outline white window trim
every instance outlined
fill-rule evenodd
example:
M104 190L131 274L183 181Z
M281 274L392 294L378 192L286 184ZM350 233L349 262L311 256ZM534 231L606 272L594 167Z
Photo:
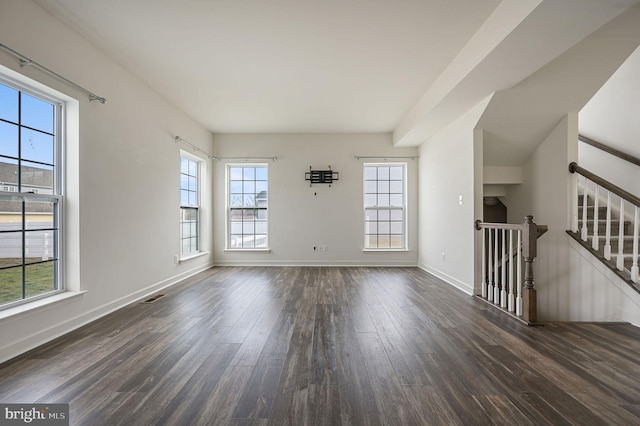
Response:
M266 247L249 247L245 248L231 247L229 246L230 238L230 230L229 228L230 220L229 216L230 212L229 197L230 199L230 167L267 167L267 190L269 193L269 184L270 180L269 173L269 163L226 163L225 166L225 247L224 252L242 252L246 253L251 252L270 252L270 237L271 233L270 228L271 221L269 217L270 207L269 201L270 197L267 197L267 224Z
M26 192L18 193L16 188L9 188L11 192L17 196L35 200L41 199L47 201L55 198L57 205L57 216L54 224L57 229L57 258L54 277L57 289L28 298L6 303L0 305L0 319L6 316L10 316L12 312L23 312L53 303L74 296L80 292L67 290L66 277L66 253L65 246L67 225L64 212L65 196L65 180L66 168L65 159L67 122L66 118L68 103L76 101L71 98L47 86L0 65L0 84L10 87L21 92L52 104L55 110L54 136L54 155L53 194L37 194Z
M408 215L408 162L371 162L371 163L362 163L362 198L363 244L363 252L375 253L386 252L409 252ZM365 167L376 167L379 166L403 166L403 206L399 207L395 206L391 206L391 208L396 208L403 211L403 231L404 247L393 248L389 247L375 248L377 247L365 247L366 237L366 213L367 207L364 203L365 195Z
M185 254L182 253L182 229L180 228L179 233L178 261L179 263L200 257L209 253L202 250L202 235L201 231L202 217L201 199L202 177L202 171L205 160L199 157L181 149L179 158L186 158L197 163L198 167L197 184L197 211L197 245L198 247L196 251ZM180 211L183 207L194 208L194 206L183 206L181 201L179 207ZM178 189L180 192L180 178L178 181ZM178 176L179 178L182 172L179 169ZM179 221L179 226L183 225Z

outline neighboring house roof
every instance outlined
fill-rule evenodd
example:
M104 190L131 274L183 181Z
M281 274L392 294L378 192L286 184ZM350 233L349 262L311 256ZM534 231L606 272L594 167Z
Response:
M22 181L29 183L25 186L36 188L38 187L51 188L53 180L53 171L22 165ZM17 185L18 166L15 164L0 162L0 185ZM52 213L53 210L51 204L47 202L31 202L26 205L26 214L41 213ZM0 201L0 214L7 213L15 214L22 212L22 201Z
M29 186L51 188L53 181L53 171L31 166L22 165L22 182L29 185ZM18 178L18 168L17 164L13 164L2 162L0 162L0 184L17 184Z

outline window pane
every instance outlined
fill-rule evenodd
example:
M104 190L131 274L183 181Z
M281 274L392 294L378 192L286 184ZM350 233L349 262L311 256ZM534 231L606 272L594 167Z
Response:
M231 181L230 184L230 192L233 193L241 193L242 191L242 181Z
M381 234L387 234L391 231L390 230L389 222L384 221L386 222L378 222L378 233Z
M377 206L389 206L390 204L389 194L378 194L377 201Z
M0 270L0 303L4 304L22 299L22 267L16 267L14 268L4 269ZM5 259L0 258L0 265L2 265Z
M243 192L246 194L253 194L256 192L255 189L255 182L253 181L244 181L243 186Z
M13 157L18 158L18 131L19 127L16 125L3 122L0 122L0 155L5 156ZM2 159L1 161L7 161Z
M266 181L268 180L268 176L267 167L256 167L256 180Z
M255 247L258 248L266 248L267 246L267 235L265 234L261 234L263 235L256 235L255 238Z
M364 170L364 176L365 180L376 180L377 178L377 168L375 167L365 167Z
M197 176L198 174L198 164L197 162L192 160L188 160L189 172L188 170L189 175L193 176Z
M2 186L0 187L0 191L11 192L17 192L18 182L18 170L17 161L13 160L9 160L0 158L0 181L2 182Z
M25 287L26 297L31 297L56 290L55 289L54 271L55 261L48 262L32 265L27 265L25 268Z
M378 181L377 189L378 193L389 193L389 182L387 181Z
M391 210L390 213L390 220L395 221L403 221L404 216L402 210Z
M21 139L21 157L24 159L53 165L54 159L54 137L55 136L25 128L22 128Z
M364 187L365 193L370 194L375 194L377 190L377 186L376 181L365 181L364 183Z
M189 197L188 204L191 206L196 206L198 205L197 198L197 194L194 192L189 192Z
M33 231L25 233L25 263L34 263L48 260L55 258L54 251L54 247L55 231Z
M22 264L22 232L11 232L7 233L0 233L0 267L17 266ZM0 230L13 229L15 226L3 226L6 224L1 224Z
M404 168L401 166L393 166L391 167L390 168L390 179L393 180L404 180Z
M21 104L21 124L39 130L50 133L53 133L54 127L54 107L52 104L48 103L24 93L22 93Z
M189 176L188 179L188 189L191 191L197 191L197 184L198 180L196 176Z
M377 179L380 180L389 180L389 167L378 167L378 175Z
M268 219L267 218L267 209L258 209L257 212L257 219L264 220Z
M188 174L189 168L189 162L187 158L183 157L181 157L180 160L180 173L184 174Z
M390 247L393 248L402 248L405 246L404 239L404 235L400 234L398 235L391 235L390 243Z
M242 233L242 222L231 222L230 226L230 230L231 234L238 234Z
M390 204L389 205L397 207L402 207L403 205L403 196L400 194L394 194L390 196L389 201Z
M253 234L255 233L254 222L244 222L243 225L243 229L242 233L245 234Z
M53 194L53 183L54 174L53 167L29 162L23 160L21 169L22 187L22 191L26 192L30 192L36 189L40 189L39 193Z
M378 213L378 220L381 221L388 221L390 218L390 211L388 210L379 210Z
M241 167L231 167L230 166L229 171L230 180L242 180L243 176L243 168Z
M390 233L393 234L399 234L403 233L403 223L401 222L390 222Z
M404 186L402 181L390 181L389 190L390 193L402 194L404 191Z
M372 221L368 221L370 222L366 222L366 227L365 229L367 234L377 234L378 232L378 222Z
M377 214L377 210L370 209L372 210L366 210L365 212L365 216L367 221L373 221L377 220L378 215Z
M229 203L230 207L242 207L243 205L243 199L242 194L231 194L230 197Z
M265 222L256 222L255 225L255 230L256 234L267 234L267 223Z
M256 181L256 187L255 189L256 193L260 193L264 192L266 197L266 195L268 186L266 181Z
M246 180L255 180L255 168L251 167L246 167L244 168L243 169L243 179Z
M6 120L16 123L18 122L18 91L14 89L4 85L0 85L0 118Z
M247 248L251 248L255 247L255 236L251 235L247 236L248 235L243 235L242 247Z
M377 196L374 194L366 194L364 198L364 205L367 206L376 206L377 204Z
M256 207L255 196L254 194L249 195L245 194L243 198L244 198L244 202L243 203L244 207Z

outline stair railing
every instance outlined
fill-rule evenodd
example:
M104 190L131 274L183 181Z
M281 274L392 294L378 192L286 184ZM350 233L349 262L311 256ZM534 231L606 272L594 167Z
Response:
M604 221L604 241L603 254L605 259L609 261L614 255L616 259L615 266L620 271L626 270L625 261L631 255L631 263L629 269L632 282L639 283L638 259L639 243L638 239L640 222L640 198L634 195L601 177L581 167L573 161L569 166L569 172L581 175L583 179L578 179L574 187L574 200L581 200L582 205L574 204L572 216L572 229L574 233L580 232L581 241L588 242L591 238L591 248L598 252L600 248L600 224ZM618 222L618 237L617 252L612 254L611 240L612 236L612 217L616 213ZM625 249L625 228L630 219L633 223L632 246L629 254ZM602 220L599 217L599 205L601 201L606 202L606 218ZM612 193L619 198L619 208L617 212L613 212ZM593 226L589 229L589 216L593 217ZM593 205L588 204L589 197L592 197ZM578 212L581 207L581 218L578 217ZM630 212L626 209L630 206Z
M522 224L487 223L477 220L475 224L476 229L482 231L482 272L481 297L496 306L520 318L529 324L537 323L537 298L534 280L533 263L537 255L537 239L548 230L546 225L538 225L533 222L533 216L527 216Z

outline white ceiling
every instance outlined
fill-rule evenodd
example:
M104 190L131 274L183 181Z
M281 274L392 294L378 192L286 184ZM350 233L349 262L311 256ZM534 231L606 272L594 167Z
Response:
M213 132L390 132L456 56L501 1L496 0L269 0L37 0L45 9L77 31Z
M603 28L614 27L599 38L621 37L625 41L614 58L602 51L593 50L597 62L609 73L627 56L640 28L637 0L131 0L34 0L214 133L294 133L393 132L393 145L398 147L419 145L486 97L495 94L484 120L488 146L496 145L494 161L520 161L539 143L541 134L553 127L565 111L581 107L595 91L605 74L570 92L565 90L558 72L548 72L569 61L563 70L576 69L570 53ZM543 98L536 85L549 88ZM549 103L558 106L558 111L548 109ZM600 45L598 36L591 44Z

